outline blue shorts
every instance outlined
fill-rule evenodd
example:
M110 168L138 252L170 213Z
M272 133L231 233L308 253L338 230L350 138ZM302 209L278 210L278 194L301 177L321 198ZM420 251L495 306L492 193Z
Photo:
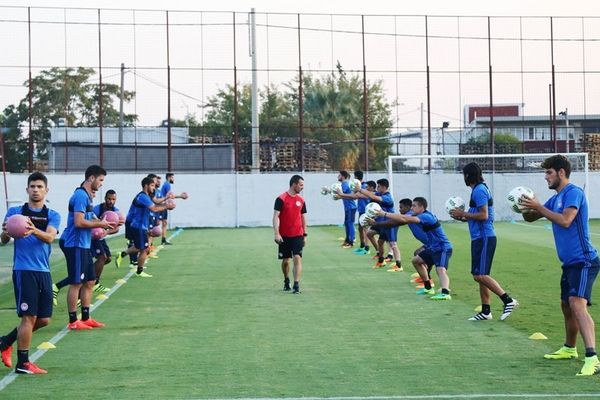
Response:
M421 257L428 267L434 265L437 267L441 267L447 269L449 268L449 260L452 255L452 249L446 250L434 251L436 252L430 250L426 248L426 249L419 253L418 256Z
M94 265L90 249L75 247L63 247L62 249L65 255L68 274L68 284L77 284L84 283L89 281L96 280Z
M495 236L474 239L471 243L471 257L472 261L471 266L471 274L475 276L478 275L489 275L491 271L492 263L496 247L497 240Z
M168 220L168 210L163 210L157 214L161 220Z
M147 249L149 244L148 241L148 235L147 230L140 228L135 227L128 225L126 228L126 238L130 240L134 247L139 250L143 250Z
M108 258L110 258L112 254L111 253L107 243L105 239L101 239L99 240L92 240L91 243L91 248L92 256L96 258L97 258L102 255L104 255Z
M588 262L569 265L563 265L560 285L561 283L561 300L564 302L568 302L568 297L576 297L585 298L590 305L591 303L591 296L593 285L600 268L600 259L597 257L589 263Z
M155 226L159 224L160 224L159 217L158 215L150 215L149 219L148 228L149 230L153 228Z
M16 310L19 317L26 315L35 316L39 318L51 318L53 306L52 281L51 274L47 272L23 270L14 270L12 275L16 306Z
M389 242L396 242L397 240L397 235L398 227L396 226L397 227L392 227L380 228L379 233L380 231L380 235L379 239Z

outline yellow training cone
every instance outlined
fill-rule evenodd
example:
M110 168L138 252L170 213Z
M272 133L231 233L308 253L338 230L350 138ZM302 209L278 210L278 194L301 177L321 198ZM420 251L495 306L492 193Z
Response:
M127 282L123 279L119 279L115 281L117 282L115 283L120 284L124 284Z
M482 310L482 306L480 305L474 308L475 313L476 312L481 312Z
M529 339L536 340L543 340L548 339L545 335L540 332L536 332L529 336Z
M43 342L36 348L39 349L55 349L56 347L55 345L49 342Z
M96 298L98 300L107 300L109 297L107 295L103 294L99 294Z

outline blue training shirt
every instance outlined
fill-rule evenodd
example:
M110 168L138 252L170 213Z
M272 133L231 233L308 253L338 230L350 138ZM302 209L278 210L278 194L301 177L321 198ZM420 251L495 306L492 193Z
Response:
M91 228L77 228L74 224L74 217L75 213L83 213L85 221L94 219L92 198L83 187L78 187L69 200L67 225L61 237L64 242L64 247L72 247L85 248L89 249L91 245Z
M343 199L344 209L347 210L352 210L357 208L356 200L352 199ZM350 188L349 184L346 180L341 182L342 191L343 193L348 194L352 194L353 192Z
M150 212L150 207L155 204L147 193L141 192L136 195L130 207L128 215L131 215L130 225L135 228L146 230L148 229Z
M368 199L363 198L359 198L357 201L357 210L359 214L361 214L365 213L365 209L370 200ZM368 187L366 183L361 183L361 189L367 189L367 187Z
M424 245L427 245L428 239L427 235L423 230L421 224L411 223L408 226L412 233L414 237ZM411 212L413 211L409 211L404 215L409 216L413 216L415 215Z
M14 238L13 270L24 270L44 272L50 272L50 267L49 260L51 252L51 245L40 240L32 234L24 238ZM58 231L60 224L60 214L54 210L48 209L48 225L53 227ZM9 208L4 219L4 223L11 215L22 214L23 205ZM34 212L41 212L42 208L37 209L31 208L30 210Z
M383 194L379 192L375 192L375 195L382 198L383 199L379 203L381 207L384 212L393 213L395 212L394 207L394 201L391 193L387 192ZM377 222L386 221L390 219L385 217L381 216L375 219Z
M561 192L554 195L545 203L545 207L556 213L562 213L565 208L576 208L578 211L576 217L568 228L564 228L553 222L552 226L558 257L564 266L569 266L575 264L584 263L584 266L589 266L590 262L598 256L596 250L591 244L589 232L588 209L588 204L584 193L581 188L569 183Z
M158 197L166 197L169 191L170 193L171 189L171 183L167 181L165 181L162 185L160 190L160 194L162 194Z
M488 219L485 221L480 221L469 219L468 221L469 231L471 236L471 240L473 240L485 237L492 237L496 236L493 225L494 217L493 199L489 188L483 183L478 183L472 190L468 212L470 213L474 213L478 212L480 208L487 205L488 207Z
M426 247L431 251L435 252L452 249L452 246L445 233L436 216L427 210L416 216L419 220L423 231L427 237Z

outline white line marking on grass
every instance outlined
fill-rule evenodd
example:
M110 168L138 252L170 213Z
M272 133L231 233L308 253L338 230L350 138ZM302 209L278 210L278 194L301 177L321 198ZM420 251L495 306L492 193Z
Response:
M388 399L393 400L446 399L467 399L490 398L595 398L600 397L600 393L576 394L545 394L541 393L521 394L503 394L493 393L491 394L466 394L444 395L415 395L383 396L353 397L354 396L342 397L295 397L273 398L232 398L210 399L213 400L383 400Z
M7 374L0 382L0 392L4 389L17 378L19 374L17 374L13 371ZM48 341L55 345L69 332L68 328L66 326ZM45 354L48 350L46 349L38 349L34 354L29 357L31 362L35 362ZM107 294L109 295L115 292L124 284L122 283L116 283ZM102 299L95 302L90 309L90 313L97 308L106 300ZM132 269L122 278L127 282L129 278L136 272ZM172 239L181 233L182 228L178 228L168 239Z

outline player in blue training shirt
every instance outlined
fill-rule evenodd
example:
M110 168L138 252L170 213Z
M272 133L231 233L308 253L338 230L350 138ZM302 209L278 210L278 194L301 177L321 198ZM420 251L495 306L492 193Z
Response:
M354 246L355 234L354 220L355 220L357 206L356 201L352 198L347 196L342 198L344 209L344 217L345 239L342 245L343 248L350 248ZM348 180L350 179L350 174L344 170L340 170L338 176L338 181L341 183L342 193L350 196L353 192L350 188Z
M115 228L112 224L106 221L97 219L94 214L92 201L93 195L102 185L107 174L105 169L97 165L92 165L85 170L85 181L74 192L69 201L67 226L61 236L63 253L65 254L69 283L67 298L69 320L68 329L73 330L82 330L102 327L105 325L90 317L90 308L92 292L96 279L91 251L91 229L98 227L110 230ZM77 300L81 299L81 320L77 319Z
M96 276L96 282L93 288L93 291L99 293L104 293L111 290L99 283L105 265L110 263L112 260L112 255L105 238L96 240L92 239L91 246L92 256L97 259L94 264L94 268ZM101 219L106 211L118 212L119 210L116 206L117 195L115 190L111 189L105 192L104 202L94 206L93 211L95 216L99 219ZM106 234L113 234L118 232L118 227L114 227L116 228Z
M167 173L165 176L165 181L161 187L161 197L174 199L179 198L184 200L188 200L188 195L185 191L176 195L172 190L172 186L174 183L174 173ZM168 210L164 210L161 214L162 231L162 235L161 244L166 245L172 245L172 242L167 241L166 236L168 225Z
M543 217L551 221L558 257L562 264L561 289L561 305L565 326L565 341L563 347L553 353L544 355L545 359L563 359L578 358L576 344L578 332L582 336L585 347L585 364L577 375L586 376L597 374L600 370L600 365L595 348L595 331L594 322L587 308L591 301L592 288L600 267L600 261L596 250L591 244L589 231L588 206L584 191L570 182L571 165L568 159L561 155L555 155L545 159L541 166L545 171L545 178L549 189L558 192L543 205L535 198L522 197L522 204L528 209L522 213L525 221L532 222Z
M148 237L149 217L151 212L158 213L164 210L172 209L173 206L161 205L155 204L151 197L155 189L155 179L146 176L141 183L142 191L137 194L133 200L128 213L128 224L126 224L126 237L134 244L127 249L126 253L131 254L138 253L138 260L136 276L147 278L151 278L153 276L143 271L145 262L148 254Z
M517 300L510 297L499 284L490 274L496 246L496 235L493 227L494 215L493 201L491 193L484 181L481 168L477 163L472 162L466 165L463 169L464 182L472 189L468 212L457 208L450 211L451 216L456 219L468 221L471 243L471 273L474 279L479 285L479 291L482 304L482 311L468 319L472 321L483 321L492 319L490 300L490 291L499 296L504 305L500 320L505 320L519 304Z
M412 234L419 235L424 241L426 248L413 258L413 264L423 281L424 287L418 290L416 294L423 295L432 295L431 299L436 300L451 300L449 285L450 281L448 276L447 271L452 253L452 247L443 229L436 216L426 209L428 205L426 199L422 197L417 197L412 200L411 213L402 214L388 213L380 210L379 215L410 226L419 226L420 230L414 229ZM432 288L427 267L428 264L436 265L436 269L442 290L440 294L435 294L435 290Z
M365 255L370 254L367 235L367 229L362 226L358 223L358 232L360 243L360 247L352 252L360 255ZM357 207L358 217L365 213L366 206L369 202L368 198L360 197L357 200ZM360 189L367 189L367 184L363 180L364 176L363 171L357 169L354 173L354 178L361 182Z
M29 350L33 332L49 324L52 314L52 284L49 259L51 252L51 245L57 234L60 224L60 215L55 211L45 207L45 197L48 192L47 177L38 171L29 175L27 184L28 202L21 206L9 208L5 217L0 238L2 244L8 243L11 238L5 228L5 224L8 218L14 215L19 214L29 217L27 235L22 238L15 238L14 243L13 270L13 281L16 304L17 314L21 319L20 325L5 336L0 337L0 352L2 361L6 367L12 367L11 355L13 342L17 341L17 351L18 359L15 372L19 374L47 374L46 370L40 368L34 363L29 361Z
M397 245L397 225L390 227L381 227L378 229L379 233L378 248L378 261L372 268L380 268L385 266L384 247L384 242L387 241L395 258L395 266L391 269L398 272L404 271L401 264L401 257L399 249ZM384 212L395 213L393 196L389 191L389 181L384 178L377 180L376 192L372 192L361 188L359 192L367 197L373 202L378 202ZM384 222L389 218L383 217L378 217L376 222Z

